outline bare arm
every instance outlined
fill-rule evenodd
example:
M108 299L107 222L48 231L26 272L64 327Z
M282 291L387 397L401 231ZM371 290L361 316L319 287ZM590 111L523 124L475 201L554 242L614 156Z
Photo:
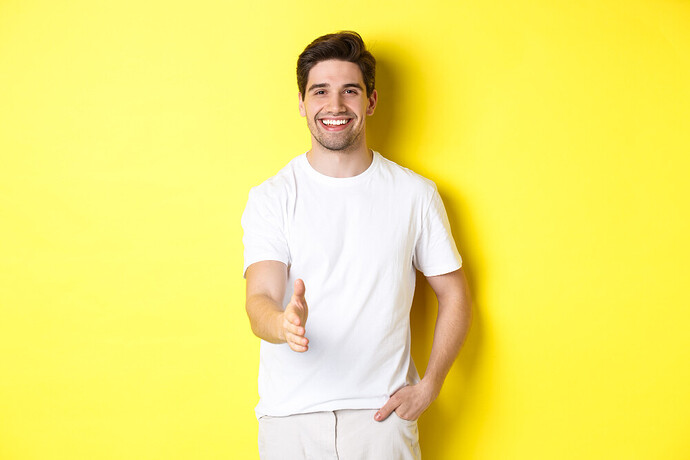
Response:
M471 308L466 278L462 269L443 275L427 277L428 281L438 298L439 310L435 326L432 348L428 365L424 376L420 383L402 388L392 395L388 402L376 413L375 419L379 421L386 419L394 409L400 417L410 420L416 420L436 398L439 394L444 381L466 337L471 321Z
M435 398L438 394L449 371L463 344L471 323L471 306L466 278L462 269L445 275L436 276L427 278L438 299L439 310L435 326L432 348L428 365L423 380L429 380L435 390Z
M246 273L246 310L250 320L252 331L257 337L272 343L287 343L293 351L301 352L308 351L308 340L305 336L308 311L305 295L305 287L303 281L298 279L295 283L293 296L283 311L282 306L287 280L287 268L284 263L276 261L260 261L249 266Z

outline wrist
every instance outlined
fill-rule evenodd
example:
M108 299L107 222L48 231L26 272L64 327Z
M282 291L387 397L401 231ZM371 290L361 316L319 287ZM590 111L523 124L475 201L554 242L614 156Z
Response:
M280 311L275 314L273 323L274 325L274 333L279 343L286 343L285 333L283 325L284 319L284 311Z
M442 385L442 381L427 373L422 379L420 383L429 393L432 399L434 400L439 396Z

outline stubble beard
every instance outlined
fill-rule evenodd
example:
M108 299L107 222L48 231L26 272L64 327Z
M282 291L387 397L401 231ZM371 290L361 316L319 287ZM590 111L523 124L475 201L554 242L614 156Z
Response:
M340 152L347 151L358 144L364 131L361 128L357 131L351 131L330 133L321 131L318 126L321 121L315 119L312 123L309 123L309 128L313 138L324 148L327 150Z

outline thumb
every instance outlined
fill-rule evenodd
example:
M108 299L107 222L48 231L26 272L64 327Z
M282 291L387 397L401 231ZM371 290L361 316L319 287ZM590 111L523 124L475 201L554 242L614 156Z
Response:
M390 398L379 411L377 411L373 418L377 421L380 422L388 418L395 409L397 405L393 398Z
M306 288L304 283L302 279L297 279L294 284L294 287L293 294L301 300L305 300L304 297Z

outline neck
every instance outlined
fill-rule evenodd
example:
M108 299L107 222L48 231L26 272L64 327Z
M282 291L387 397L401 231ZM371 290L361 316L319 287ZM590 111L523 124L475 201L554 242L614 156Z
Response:
M331 177L344 178L356 176L364 172L371 164L373 160L373 152L366 145L353 149L339 151L329 150L317 143L312 143L312 149L307 154L307 158L311 166L320 173Z

